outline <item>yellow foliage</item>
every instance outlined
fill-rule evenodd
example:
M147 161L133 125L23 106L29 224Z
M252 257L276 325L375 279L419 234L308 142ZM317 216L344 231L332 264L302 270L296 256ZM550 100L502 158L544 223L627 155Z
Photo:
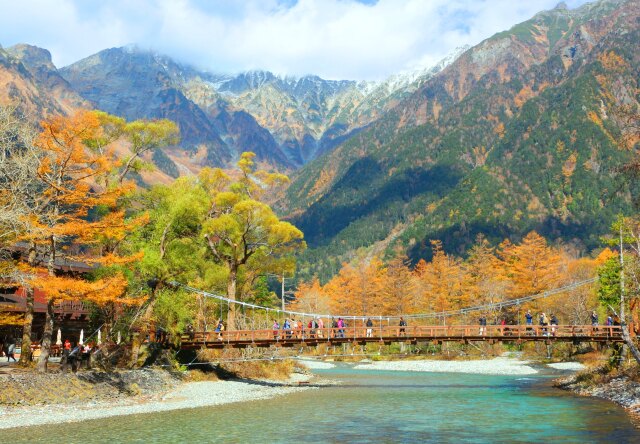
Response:
M571 154L564 163L562 167L562 173L565 178L570 178L575 170L577 163L577 152L575 151L571 153Z
M363 261L355 265L344 264L339 273L325 285L324 289L329 298L333 311L346 314L364 316L381 313L383 306L382 302L383 296L383 278L385 271L383 264L377 257L368 262Z
M520 108L527 101L534 96L534 93L532 89L529 85L525 85L518 93L514 98L514 103L516 107Z
M599 59L605 69L609 71L618 72L624 71L628 67L628 63L614 51L610 50L611 51L606 52L599 56Z
M21 313L4 312L0 312L0 326L19 326L23 324L24 320L24 315Z
M128 281L120 274L114 276L90 282L85 280L67 276L62 276L38 275L29 282L33 287L44 288L49 299L54 301L69 300L87 300L100 305L113 302L130 303L135 303L125 298L124 295Z

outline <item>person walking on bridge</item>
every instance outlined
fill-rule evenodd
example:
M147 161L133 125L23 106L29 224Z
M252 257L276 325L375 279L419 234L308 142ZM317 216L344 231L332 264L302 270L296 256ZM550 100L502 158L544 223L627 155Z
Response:
M479 331L479 335L482 336L486 334L486 329L487 321L485 316L481 316L479 319L479 327L480 325Z
M525 315L526 325L526 334L529 335L531 334L532 330L533 320L533 316L528 309Z
M337 324L338 332L338 336L336 337L343 338L344 338L344 326L345 326L344 322L342 318L338 318Z
M373 323L369 317L366 322L366 337L372 337L372 331Z
M289 339L291 338L291 326L289 320L290 319L285 319L283 326L283 330L285 331L286 338Z
M556 336L557 327L559 323L558 324L558 320L555 314L551 314L550 322L551 326L551 332L552 336Z
M277 320L274 319L274 322L272 328L273 332L273 336L276 341L278 339L280 326Z
M407 323L402 316L401 318L400 316L399 329L399 336L406 336L406 329Z
M548 331L547 327L549 322L548 319L547 315L543 312L540 314L539 323L542 328L542 331L544 336L548 336Z
M594 327L598 326L598 316L596 312L594 311L592 311L591 316L591 325Z
M613 315L611 314L609 314L606 321L606 324L608 328L608 333L610 337L612 334L612 328L611 328L614 324Z
M224 323L223 323L222 319L219 319L216 327L214 331L218 333L218 340L223 340Z

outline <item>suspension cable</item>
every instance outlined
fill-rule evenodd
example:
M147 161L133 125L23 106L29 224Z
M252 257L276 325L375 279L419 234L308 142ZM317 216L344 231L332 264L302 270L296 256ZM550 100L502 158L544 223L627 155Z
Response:
M398 319L401 317L408 319L424 319L455 316L472 312L493 309L500 309L556 295L568 291L574 290L581 287L598 281L597 277L576 282L554 289L531 295L509 300L505 300L497 302L454 310L426 313L382 316L388 319ZM339 318L351 320L360 320L364 321L369 318L378 316L359 316L327 314L312 313L300 312L256 305L232 299L182 284L173 280L169 284L203 296L225 302L229 305L234 304L259 310L272 311L286 315L290 315L315 318L321 317L328 318Z

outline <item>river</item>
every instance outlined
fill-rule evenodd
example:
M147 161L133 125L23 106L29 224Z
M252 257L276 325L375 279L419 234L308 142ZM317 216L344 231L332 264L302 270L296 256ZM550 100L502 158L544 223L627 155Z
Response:
M240 443L383 442L613 442L617 443L640 442L640 432L623 409L607 401L578 397L549 386L551 374L541 374L530 377L355 370L345 364L332 369L314 371L325 378L341 380L340 385L308 390L267 400L203 408L139 415L124 416L78 423L32 427L21 430L10 438L10 442L48 443L53 442L76 443Z

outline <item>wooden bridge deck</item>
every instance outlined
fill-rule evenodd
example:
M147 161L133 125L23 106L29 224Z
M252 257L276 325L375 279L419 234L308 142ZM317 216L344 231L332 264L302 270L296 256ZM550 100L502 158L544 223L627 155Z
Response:
M540 341L548 343L561 341L568 342L598 342L611 343L623 341L620 326L562 325L556 326L536 326L516 325L500 326L490 325L481 330L479 325L454 325L450 326L380 326L369 329L361 326L355 327L314 329L268 330L238 330L218 332L198 332L182 336L182 349L221 348L272 347L315 346L321 344L339 345L346 343L358 344L404 342L408 343L453 341L462 342L511 342Z

